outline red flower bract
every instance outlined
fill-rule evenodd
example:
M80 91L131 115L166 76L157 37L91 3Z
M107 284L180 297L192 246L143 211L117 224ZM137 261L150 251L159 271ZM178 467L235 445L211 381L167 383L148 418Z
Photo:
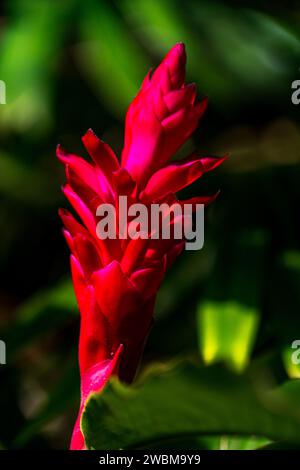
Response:
M147 75L139 92L129 107L126 118L125 142L120 165L113 151L90 130L83 136L83 142L91 158L90 163L75 155L67 153L58 145L57 156L65 166L67 183L62 190L81 220L81 224L67 210L61 210L60 215L64 224L64 234L71 251L71 268L74 287L81 316L81 324L79 346L79 359L81 379L81 404L71 443L71 449L84 449L84 440L80 428L80 420L84 405L90 393L101 390L111 374L118 374L121 380L129 382L133 380L153 318L153 311L157 292L168 267L183 249L185 241L181 239L109 239L101 240L96 233L96 208L103 203L111 203L118 210L118 199L120 195L127 196L130 202L142 202L148 205L157 201L177 202L175 193L221 163L225 158L189 156L184 160L168 163L171 157L194 131L206 107L207 99L197 102L195 85L185 85L185 49L183 44L176 44L152 75ZM208 204L213 197L197 197L185 202Z

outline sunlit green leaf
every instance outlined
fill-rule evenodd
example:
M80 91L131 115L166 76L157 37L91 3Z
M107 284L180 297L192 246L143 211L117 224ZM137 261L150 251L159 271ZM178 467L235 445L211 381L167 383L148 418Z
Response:
M258 326L261 308L264 269L266 264L266 241L263 233L248 233L240 239L230 243L225 243L224 249L226 253L221 254L217 263L216 270L209 284L209 292L206 298L201 301L198 310L198 328L200 352L204 360L208 364L221 360L225 360L237 370L242 370L248 363Z

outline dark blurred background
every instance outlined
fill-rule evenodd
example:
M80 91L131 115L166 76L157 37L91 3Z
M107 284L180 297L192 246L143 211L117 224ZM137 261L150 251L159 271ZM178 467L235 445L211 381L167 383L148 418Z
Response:
M125 111L150 67L157 65L174 42L185 41L188 56L187 79L197 83L199 96L209 95L209 108L194 137L179 154L184 155L195 146L201 154L230 155L230 159L219 169L204 177L183 195L211 194L221 189L218 199L206 212L205 245L202 251L184 253L169 273L160 293L156 310L157 320L148 342L143 363L199 352L203 362L209 364L221 360L237 372L262 361L279 383L289 377L300 377L300 367L292 364L289 358L291 341L300 337L300 217L300 107L291 103L291 83L300 77L300 6L298 2L263 1L131 0L108 1L86 0L12 0L2 2L0 21L0 79L6 83L6 104L0 104L0 273L0 338L7 344L7 365L0 366L0 445L4 448L67 448L79 400L77 353L79 318L70 280L68 253L61 231L57 208L68 206L59 189L64 180L63 171L55 156L56 144L60 143L70 151L86 156L80 138L90 126L119 153L122 148Z

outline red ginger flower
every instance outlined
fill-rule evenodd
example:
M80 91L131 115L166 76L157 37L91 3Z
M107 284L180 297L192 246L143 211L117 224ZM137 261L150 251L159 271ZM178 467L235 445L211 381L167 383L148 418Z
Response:
M184 160L167 164L172 156L192 134L207 105L206 98L196 104L196 85L184 85L186 56L184 44L176 44L152 75L147 75L139 92L129 107L126 118L125 142L120 165L113 151L90 130L83 136L83 142L92 160L91 164L76 155L66 153L58 145L57 156L65 164L67 183L62 190L83 223L76 222L72 214L65 210L59 212L65 226L64 234L71 251L71 266L74 288L81 316L81 325L79 345L79 360L81 379L81 404L71 443L71 449L84 449L84 440L80 428L80 421L85 402L91 392L101 390L111 374L116 374L123 380L130 382L134 377L152 321L156 295L167 268L182 250L185 242L174 238L169 240L99 239L96 233L96 208L103 203L111 203L118 210L118 197L125 194L131 203L177 202L175 193L221 163L224 158L190 156ZM209 203L214 197L197 197L180 203Z

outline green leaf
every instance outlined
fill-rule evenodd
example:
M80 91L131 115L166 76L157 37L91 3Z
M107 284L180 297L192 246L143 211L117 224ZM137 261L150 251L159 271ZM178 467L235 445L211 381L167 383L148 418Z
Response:
M83 74L87 77L95 91L107 105L109 109L119 117L124 113L130 101L136 94L143 78L149 70L150 65L145 58L141 48L119 17L115 13L109 2L88 2L81 18L82 41L76 48L78 62Z
M199 313L199 334L201 338L201 351L204 361L208 364L224 359L236 370L242 370L247 364L257 328L258 320L258 316L257 311L246 306L233 301L223 302L206 302L202 304Z
M266 238L263 232L246 232L242 237L230 244L227 240L217 262L215 271L209 284L209 290L206 296L199 306L197 316L200 353L204 360L208 364L225 359L235 370L243 370L248 363L256 335L260 316L264 269L266 265Z
M251 436L247 437L233 436L222 436L219 440L219 447L215 450L253 450L258 448L269 443L269 440L263 437L255 437Z
M58 52L66 30L66 16L69 12L69 2L61 3L59 7L49 0L42 2L11 2L8 20L9 27L4 29L0 49L0 75L6 86L6 105L1 108L0 121L2 129L11 129L23 132L34 131L35 135L48 128L51 121L53 74L53 64L58 56Z
M87 447L91 449L123 449L147 447L156 443L195 436L222 435L242 435L267 437L271 440L299 441L300 409L299 399L296 407L289 405L289 390L278 390L270 392L265 386L259 391L250 378L244 375L236 375L222 367L216 365L202 368L190 363L183 363L177 366L173 364L157 365L136 385L131 387L122 384L114 377L101 393L91 395L84 411L81 424ZM300 391L300 381L293 384L293 394Z

